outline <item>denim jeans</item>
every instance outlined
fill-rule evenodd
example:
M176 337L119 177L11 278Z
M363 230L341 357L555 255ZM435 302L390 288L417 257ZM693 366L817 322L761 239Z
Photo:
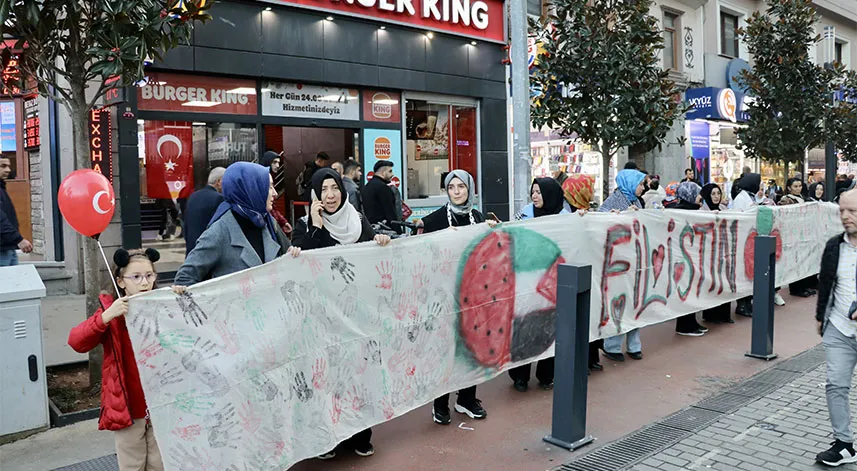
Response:
M4 250L0 252L0 267L9 266L14 266L18 265L18 259L17 255L16 250Z
M827 370L826 396L830 419L835 439L848 443L853 443L849 402L849 395L853 372L857 363L857 339L845 336L833 325L828 323L825 329L823 337L823 343L825 350Z
M634 329L624 335L620 335L604 339L604 351L610 353L622 353L622 344L623 336L627 336L627 353L636 353L641 352L642 348L639 329Z

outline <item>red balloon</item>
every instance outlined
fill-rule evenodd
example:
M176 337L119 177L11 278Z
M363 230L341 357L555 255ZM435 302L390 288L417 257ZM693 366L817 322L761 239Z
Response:
M91 237L99 235L107 228L115 210L115 196L113 188L108 179L100 173L90 169L81 169L71 173L64 179L59 188L58 195L59 208L63 216L72 228L84 236Z

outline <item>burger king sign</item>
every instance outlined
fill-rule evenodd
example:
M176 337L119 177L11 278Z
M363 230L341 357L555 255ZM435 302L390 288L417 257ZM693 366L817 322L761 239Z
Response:
M402 136L401 131L397 130L381 129L365 129L363 136L363 152L364 160L363 165L366 183L374 176L373 169L376 163L380 161L388 161L393 163L394 174L398 177L402 176L403 169L402 158ZM394 183L398 183L398 178L394 178Z
M395 123L401 122L401 110L400 105L401 99L401 95L393 92L364 90L363 95L363 119L367 121Z

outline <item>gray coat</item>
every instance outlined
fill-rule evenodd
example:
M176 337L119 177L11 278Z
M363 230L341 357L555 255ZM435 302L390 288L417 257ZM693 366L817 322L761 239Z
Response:
M347 177L343 177L342 179L345 190L348 196L348 200L352 205L358 212L362 212L362 200L359 187L351 178Z
M213 278L219 277L261 265L263 262L244 235L232 212L227 212L218 220L202 233L195 247L187 256L185 261L177 272L174 283L180 286L189 286ZM272 261L277 257L281 250L280 244L272 238L268 231L264 229L263 234L264 249L266 262Z

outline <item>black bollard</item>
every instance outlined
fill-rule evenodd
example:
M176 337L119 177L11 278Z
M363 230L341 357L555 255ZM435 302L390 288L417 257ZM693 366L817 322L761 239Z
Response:
M767 360L771 360L777 357L773 352L774 308L776 256L776 238L771 236L760 236L755 236L754 271L753 307L751 350L745 356Z
M564 264L558 266L555 359L555 371L553 395L552 427L551 434L544 437L544 441L572 451L593 442L594 437L586 434L586 427L589 337L591 266L573 266Z

